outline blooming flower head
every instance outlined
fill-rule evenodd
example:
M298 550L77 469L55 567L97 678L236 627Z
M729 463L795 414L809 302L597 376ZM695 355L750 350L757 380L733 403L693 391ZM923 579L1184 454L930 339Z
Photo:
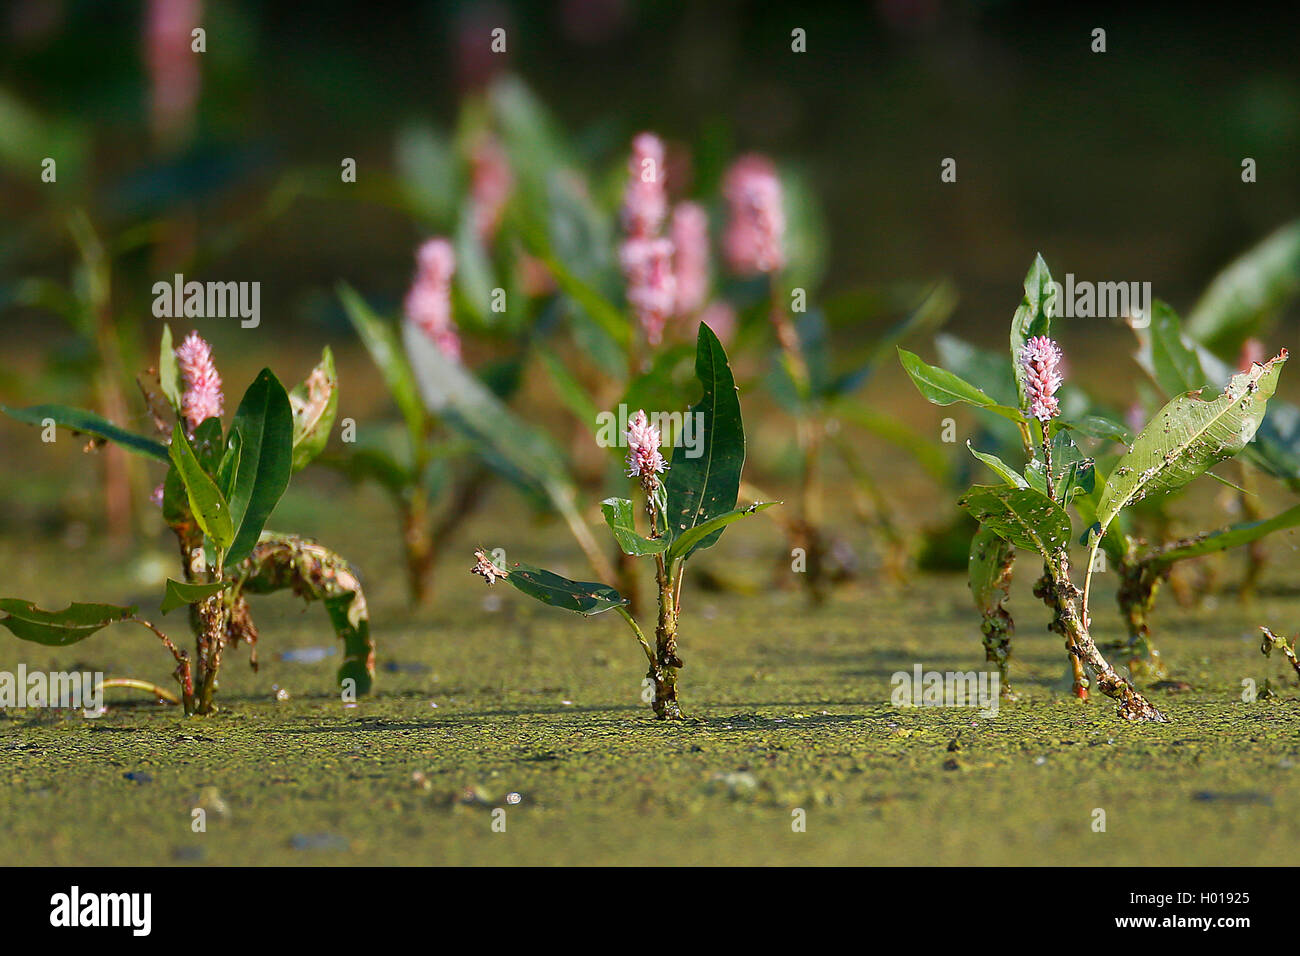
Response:
M629 178L624 197L622 216L625 234L630 237L645 238L658 234L666 214L667 204L665 188L665 152L663 142L652 133L644 132L634 138L629 163Z
M499 579L504 579L509 576L509 572L494 565L482 549L476 549L474 555L477 563L470 569L471 573L478 574L484 577L487 584L491 586Z
M667 466L659 450L661 439L660 429L651 423L644 410L640 410L629 420L627 436L629 450L627 458L628 477L641 477L645 484L654 485L658 483L657 475L664 472Z
M205 420L212 417L220 418L223 413L222 381L213 361L211 347L196 331L190 333L175 350L175 354L183 385L181 412L190 434Z
M674 246L671 240L664 238L634 238L626 241L620 251L620 260L627 283L627 297L649 345L658 345L662 339L663 330L669 316L673 314L677 293L677 282L672 266Z
M417 252L418 270L405 301L406 317L423 331L444 355L454 360L460 359L460 342L458 332L451 316L451 282L455 267L455 257L451 242L442 238L434 238L426 241Z
M676 290L675 313L680 316L692 316L704 306L709 290L709 225L707 213L698 203L682 202L675 206L671 221L670 234L674 249L673 261Z
M1044 424L1059 414L1059 403L1055 395L1062 382L1062 376L1059 368L1062 356L1059 346L1050 337L1038 336L1029 339L1021 349L1019 359L1025 375L1025 393L1030 405L1030 414Z
M724 177L723 192L729 207L729 219L723 242L724 252L729 266L736 274L749 275L769 273L779 270L784 264L784 247L785 221L781 183L772 163L763 156L749 155L736 160Z

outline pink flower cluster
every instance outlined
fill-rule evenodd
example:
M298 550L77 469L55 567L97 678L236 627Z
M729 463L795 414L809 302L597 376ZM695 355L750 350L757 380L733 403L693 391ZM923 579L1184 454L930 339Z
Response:
M677 282L673 269L673 241L659 235L667 210L663 143L651 133L642 133L635 138L629 163L629 178L621 214L626 237L620 249L620 262L627 284L627 297L649 345L657 345L661 341L665 324L675 310Z
M1058 345L1050 337L1038 336L1029 339L1020 351L1019 359L1025 374L1025 392L1030 404L1030 414L1041 422L1046 423L1059 414L1059 403L1055 395L1062 382L1060 367L1062 354Z
M505 153L500 144L493 136L485 134L477 140L471 154L471 193L475 230L480 239L486 243L494 237L499 226L513 183L513 176Z
M222 381L213 361L211 346L193 330L174 351L183 384L181 413L187 425L187 432L192 435L201 423L209 418L220 418L223 413Z
M731 271L741 275L765 274L780 270L784 264L784 236L786 228L781 184L773 164L763 156L749 155L736 160L724 177L723 192L729 206L729 221L723 240L724 253Z
M419 249L417 255L418 268L416 276L405 300L405 312L408 320L416 324L444 355L454 360L460 360L460 339L451 314L451 283L455 268L455 257L451 242L442 238L434 238L426 241Z
M696 314L705 304L709 294L710 279L709 228L708 216L703 207L693 202L681 202L674 207L671 223L670 234L674 251L674 271L676 283L675 314L685 317Z
M145 53L150 82L151 119L156 136L165 140L183 134L192 122L200 85L199 65L203 57L193 53L191 32L202 24L202 3L198 0L150 0L146 16Z
M657 474L665 472L667 465L659 450L661 439L660 429L650 422L644 410L640 410L629 420L627 436L629 450L627 458L629 477L641 477L644 483L652 485L657 483Z

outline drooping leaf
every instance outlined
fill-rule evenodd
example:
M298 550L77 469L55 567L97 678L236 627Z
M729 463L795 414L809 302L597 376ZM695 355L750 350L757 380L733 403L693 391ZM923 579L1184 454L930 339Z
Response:
M977 607L982 615L986 616L1002 606L1008 595L1015 553L1014 546L990 527L981 525L971 541L968 563L968 583Z
M634 515L634 504L628 499L613 497L603 500L601 506L605 520L623 552L629 555L638 556L662 553L668 549L669 541L668 537L650 538L644 537L636 531Z
M1047 266L1041 255L1037 253L1023 283L1025 295L1012 320L1010 334L1010 356L1016 380L1019 408L1026 413L1029 405L1026 393L1026 373L1019 359L1021 350L1032 337L1050 335L1050 323L1056 309L1056 289Z
M1017 409L997 404L993 399L981 390L958 376L944 369L926 363L916 355L900 347L898 352L902 365L917 388L927 400L936 405L950 405L956 403L964 403L985 409L1016 422L1026 421L1024 415Z
M1112 470L1101 497L1098 513L1102 534L1122 508L1145 497L1167 493L1183 486L1210 467L1238 453L1252 440L1264 415L1268 399L1272 396L1287 352L1232 378L1224 393L1206 402L1196 392L1177 396L1155 416Z
M0 405L0 410L19 421L41 427L49 420L76 433L88 434L97 438L113 441L129 450L165 462L169 459L167 445L154 439L125 430L94 413L61 405L46 404L17 409Z
M231 509L214 481L202 467L179 421L174 427L172 443L170 447L171 461L184 488L190 511L203 531L219 548L229 549L235 537L235 533Z
M969 489L958 501L958 506L972 515L979 523L1020 548L1038 552L1050 561L1057 550L1069 544L1071 527L1068 515L1062 507L1033 488L1020 489L1009 486L976 486Z
M781 502L757 502L743 509L737 509L712 517L678 536L668 550L667 561L672 563L689 557L703 540L711 535L718 534L728 525L741 518L757 513Z
M723 346L711 329L700 322L697 340L696 374L703 387L703 397L687 411L699 424L702 440L694 450L683 443L676 446L665 484L668 504L667 517L670 536L675 539L712 518L735 509L745 454L745 439L738 394ZM692 550L710 547L722 533L720 529L695 542Z
M368 694L373 685L375 647L370 635L368 612L364 599L354 590L324 596L323 602L337 636L344 641L344 659L337 672L337 678L341 686L347 680L354 681L358 694Z
M33 603L11 598L0 599L0 626L4 626L20 639L48 646L65 646L79 642L112 623L129 619L135 615L137 607L87 603L73 603L61 611L54 612L37 608Z
M164 615L177 608L199 603L227 588L231 582L225 581L203 582L193 583L181 582L167 578L165 593L161 606L161 611Z
M587 616L597 614L629 603L615 589L600 583L578 582L539 568L516 562L508 570L506 581L523 593L547 605L576 612Z
M293 438L292 471L297 472L313 460L325 448L337 413L338 401L338 383L332 351L327 345L323 350L321 361L304 381L295 386L288 394L293 416Z
M230 510L236 531L226 559L232 563L240 561L251 552L269 517L288 485L292 468L293 444L293 414L287 392L269 369L263 369L246 391L234 416L231 430L240 433L240 451L230 495Z

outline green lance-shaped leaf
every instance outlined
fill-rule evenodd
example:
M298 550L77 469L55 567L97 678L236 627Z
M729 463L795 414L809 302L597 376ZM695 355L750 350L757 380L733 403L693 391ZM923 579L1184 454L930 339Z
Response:
M204 470L189 442L179 421L174 427L172 443L170 449L171 460L184 489L190 510L204 533L221 549L228 550L236 536L230 507L214 481Z
M4 626L20 639L48 646L65 646L79 642L110 624L132 618L136 612L136 607L88 603L73 603L61 611L54 612L37 608L33 603L11 598L0 599L0 626Z
M506 581L523 593L547 605L576 612L588 616L628 604L628 600L612 587L599 583L574 581L549 571L516 562L508 570Z
M1026 393L1026 373L1019 359L1021 350L1032 337L1050 335L1050 323L1056 307L1056 288L1043 257L1038 253L1024 280L1024 297L1011 322L1010 335L1010 346L1011 360L1015 375L1020 409L1027 414L1029 403Z
M1174 310L1161 300L1153 303L1151 320L1145 328L1134 328L1140 346L1135 358L1166 395L1175 395L1198 389L1213 383L1205 372L1194 344L1184 336L1180 319Z
M165 614L180 607L199 603L227 588L231 582L219 581L204 583L186 583L167 578L165 593L161 606L161 612Z
M921 395L933 404L944 406L959 403L969 404L987 410L1016 422L1022 422L1026 420L1020 410L1001 405L980 389L951 372L925 362L916 355L900 347L898 352L901 363Z
M1009 485L1022 489L1030 487L1029 482L1012 468L995 455L978 451L967 440L967 448L975 458L983 462Z
M162 392L174 411L180 413L182 402L182 383L173 345L172 333L169 325L165 324L161 335L158 364L158 374Z
M293 439L293 414L289 399L283 387L269 369L263 369L247 390L235 414L231 429L240 434L240 450L230 495L230 510L236 531L227 556L228 563L238 562L248 555L256 544L266 522L288 485L292 469Z
M292 471L296 473L318 456L326 445L337 413L338 401L338 384L332 352L327 345L323 350L321 360L304 382L298 384L288 393L293 416L293 442Z
M1038 552L1050 561L1058 549L1068 546L1071 528L1069 517L1063 508L1035 489L1021 489L1008 486L976 486L969 489L958 501L958 506L969 513L980 524L1021 549Z
M948 483L952 469L948 456L936 444L919 434L916 429L892 416L851 398L841 398L828 405L828 411L831 416L857 426L885 440L910 453L925 470L939 483Z
M1273 394L1288 353L1284 351L1263 365L1254 365L1250 371L1233 376L1223 394L1204 402L1196 392L1177 396L1162 409L1135 440L1131 448L1115 465L1105 486L1098 507L1098 519L1102 535L1121 509L1143 498L1176 490L1218 463L1236 454L1252 440L1265 412L1267 401Z
M1239 547L1261 539L1271 533L1300 525L1300 505L1296 505L1271 518L1237 524L1200 535L1188 541L1159 550L1148 559L1149 563L1157 567L1168 565L1180 560L1201 556Z
M1258 333L1262 324L1300 291L1300 220L1283 226L1232 262L1214 278L1189 315L1187 326L1192 337L1221 355L1233 355L1248 336Z
M165 462L169 459L167 445L154 439L125 430L96 414L88 411L55 404L46 404L17 409L0 405L0 410L21 422L42 427L49 420L76 433L88 434L97 438L113 441L131 451Z
M696 374L703 387L702 400L688 410L689 419L701 427L702 440L692 450L684 440L676 446L666 481L668 530L671 537L677 538L710 519L734 510L738 498L740 479L745 457L745 439L738 394L723 345L708 326L700 322L697 339ZM704 549L714 544L722 532L720 528L694 542L693 549Z
M633 502L628 499L612 497L602 501L601 506L605 520L623 552L628 555L637 556L656 554L666 551L670 543L667 537L651 538L644 537L636 531Z
M241 456L242 438L238 430L232 430L223 455L219 463L216 476L218 487L222 494L228 501L232 491Z
M347 284L339 284L337 291L346 313L382 376L401 414L414 441L422 442L427 418L421 403L414 373L403 352L398 338L391 326L374 314L361 296Z
M739 519L758 512L783 502L759 502L742 509L737 509L714 517L679 535L668 550L667 559L670 564L690 556L701 541Z

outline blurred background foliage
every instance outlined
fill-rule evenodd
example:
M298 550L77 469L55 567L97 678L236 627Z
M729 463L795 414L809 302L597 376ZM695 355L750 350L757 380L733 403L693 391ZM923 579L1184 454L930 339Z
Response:
M346 280L382 315L396 315L412 274L414 248L429 234L463 235L467 143L489 112L508 143L518 188L572 214L559 233L590 252L582 278L622 305L611 227L633 134L652 128L668 141L671 192L715 204L722 173L737 154L758 150L778 160L792 215L788 285L808 285L840 344L870 348L934 278L948 277L962 298L947 331L980 346L1002 348L1025 264L1037 253L1081 279L1152 282L1155 294L1188 315L1213 274L1295 215L1300 199L1300 70L1294 48L1300 9L1247 14L1237 7L1095 5L889 0L860 4L671 3L630 0L382 4L250 2L155 3L203 23L207 49L200 57L159 59L147 2L12 0L0 7L0 331L0 400L26 404L39 376L42 399L77 400L92 377L120 380L148 362L162 322L149 315L152 283L181 271L189 278L262 282L262 327L247 333L232 320L199 320L233 381L275 358L296 376L327 341L339 351L345 415L392 415L379 379L362 354L334 289ZM1097 396L1118 410L1141 395L1137 365L1115 374L1114 356L1133 352L1132 334L1117 321L1079 320L1062 333L1076 365L1109 369ZM458 247L457 322L472 334L471 365L511 352L526 316L514 310L495 328L479 306L492 264ZM867 388L892 416L932 429L933 420L889 363ZM786 439L755 435L778 470ZM1296 318L1291 305L1267 343L1283 346ZM57 158L58 183L41 182L42 159ZM957 183L939 181L943 158L957 159ZM1241 159L1258 162L1258 183L1241 182ZM357 183L339 181L344 157L357 160ZM506 29L507 53L491 53L489 33ZM807 53L790 52L793 28L806 30ZM1106 29L1107 52L1090 52L1094 27ZM53 499L67 489L37 487L23 497ZM577 169L584 182L557 181L555 170Z

